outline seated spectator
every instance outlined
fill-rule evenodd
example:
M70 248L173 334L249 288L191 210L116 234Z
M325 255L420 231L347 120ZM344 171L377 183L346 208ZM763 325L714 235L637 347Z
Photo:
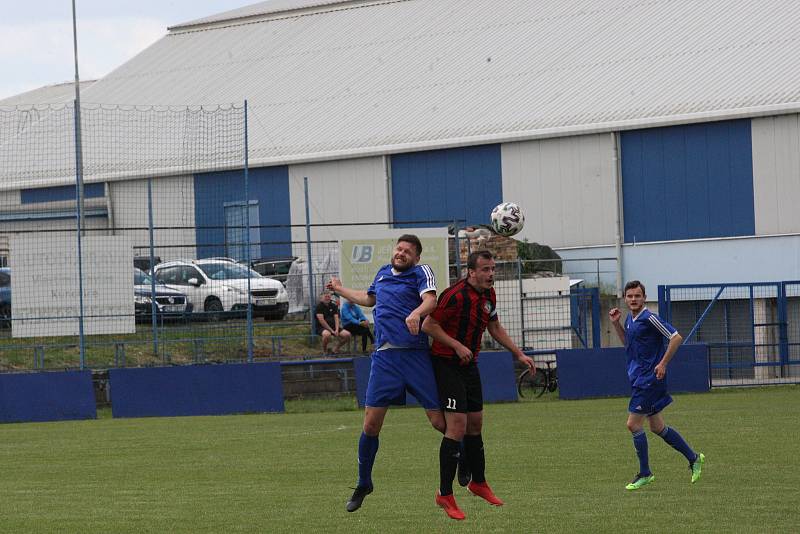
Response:
M343 327L353 335L362 335L362 352L366 352L367 340L374 344L374 337L370 330L368 321L362 310L357 304L350 302L342 298L341 317Z
M341 327L338 306L332 300L330 292L326 291L320 295L319 302L315 310L317 332L322 338L322 346L324 355L329 353L328 347L332 339L338 339L337 347L329 352L337 352L348 342L351 337L351 333Z

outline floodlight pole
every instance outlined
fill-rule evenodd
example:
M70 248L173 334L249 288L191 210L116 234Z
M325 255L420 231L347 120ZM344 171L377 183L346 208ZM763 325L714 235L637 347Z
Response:
M76 5L74 0L72 0L73 43L74 53L75 79L74 83L75 95L76 149L76 170L78 202L78 208L80 223L79 231L83 231L84 225L84 195L83 172L82 143L81 116L80 85L77 42Z
M78 266L79 304L79 315L78 319L80 359L80 369L84 370L86 363L84 321L84 310L82 260L82 234L84 226L84 217L83 200L84 196L83 179L82 144L80 105L79 72L78 65L76 12L75 0L72 0L73 36L75 72L75 95L74 108L75 126L76 176L77 240Z

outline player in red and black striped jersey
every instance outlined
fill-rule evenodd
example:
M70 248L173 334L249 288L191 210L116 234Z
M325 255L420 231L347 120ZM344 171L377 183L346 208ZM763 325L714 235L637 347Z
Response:
M488 330L490 335L514 355L516 359L535 371L534 362L517 347L498 320L496 308L496 296L493 287L496 260L488 250L470 253L467 263L467 277L455 283L440 295L436 309L423 321L422 330L433 338L432 356L441 405L447 423L446 432L440 447L440 487L436 495L436 503L443 508L450 518L464 519L464 514L455 502L452 486L459 460L461 440L471 473L468 490L498 507L504 503L493 494L485 479L485 460L482 438L483 400L477 360L484 331Z

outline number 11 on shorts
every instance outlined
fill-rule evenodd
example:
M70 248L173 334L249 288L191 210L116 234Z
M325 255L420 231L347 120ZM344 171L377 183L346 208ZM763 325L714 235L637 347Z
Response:
M456 399L452 398L448 398L447 401L446 409L453 410L457 409L456 408Z

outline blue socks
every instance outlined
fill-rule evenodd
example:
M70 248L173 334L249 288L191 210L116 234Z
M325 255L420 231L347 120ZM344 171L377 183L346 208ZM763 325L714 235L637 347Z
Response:
M648 445L647 438L644 430L639 430L632 433L633 442L639 461L640 466L638 475L649 476L651 473L649 466Z
M671 428L672 427L665 426L663 430L658 434L665 442L684 455L690 464L696 460L697 455L691 448L678 432Z
M363 431L359 440L358 453L358 470L359 474L358 487L373 487L371 475L375 459L379 446L379 440L378 436L368 436Z

